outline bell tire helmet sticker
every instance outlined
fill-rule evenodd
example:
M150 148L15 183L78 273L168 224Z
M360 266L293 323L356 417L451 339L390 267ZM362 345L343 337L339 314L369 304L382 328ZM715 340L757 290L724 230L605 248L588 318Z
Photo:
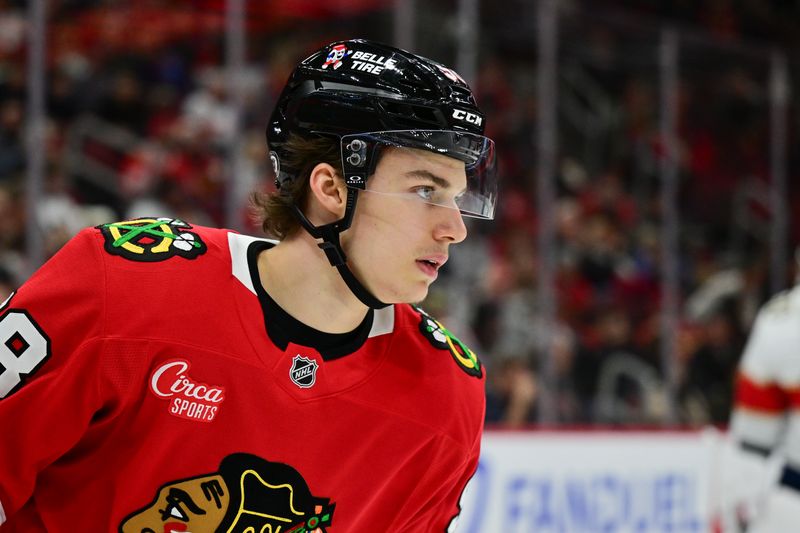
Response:
M207 249L206 245L196 233L188 231L193 227L179 219L164 217L158 218L142 218L106 224L97 226L104 238L104 248L109 254L119 256L132 261L145 262L154 262L163 261L176 256L188 259L194 259L205 253Z
M316 379L316 373L319 366L315 360L299 355L294 356L289 373L291 381L300 388L310 388L314 386Z
M301 473L288 464L270 461L248 453L234 453L224 457L215 471L170 481L155 489L155 497L144 506L132 512L123 518L118 528L119 533L138 533L142 531L281 531L287 533L326 533L333 521L336 504L329 498L315 496Z
M419 307L413 306L416 311L419 312L421 320L419 324L419 329L423 336L436 348L449 351L454 360L464 372L473 377L480 379L483 375L481 363L476 354L456 337L439 322Z
M349 58L350 62L349 70L363 72L376 76L380 75L384 70L391 70L396 68L396 61L392 58L361 50L356 50L348 49L344 44L333 46L320 68L327 69L330 67L333 71L339 69L343 64L344 59Z

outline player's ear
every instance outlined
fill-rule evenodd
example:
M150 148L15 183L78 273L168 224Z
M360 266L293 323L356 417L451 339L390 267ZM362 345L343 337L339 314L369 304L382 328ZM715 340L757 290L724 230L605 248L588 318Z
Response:
M337 221L343 217L345 212L347 197L346 185L333 167L326 163L319 163L312 170L309 177L309 187L310 191L307 217L316 225L321 225Z

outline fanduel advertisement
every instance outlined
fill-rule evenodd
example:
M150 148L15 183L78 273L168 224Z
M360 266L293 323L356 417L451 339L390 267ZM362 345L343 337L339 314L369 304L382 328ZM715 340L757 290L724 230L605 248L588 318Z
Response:
M488 432L484 436L480 467L462 497L462 513L458 525L459 533L609 533L708 532L711 483L717 438L713 433L577 432Z

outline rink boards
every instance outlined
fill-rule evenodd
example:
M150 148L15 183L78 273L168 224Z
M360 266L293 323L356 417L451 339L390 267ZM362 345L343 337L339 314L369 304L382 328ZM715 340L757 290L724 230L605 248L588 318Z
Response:
M710 429L696 432L596 431L487 431L484 436L480 466L462 498L463 511L458 526L459 533L608 533L709 532L709 522L719 470L718 457L725 435Z

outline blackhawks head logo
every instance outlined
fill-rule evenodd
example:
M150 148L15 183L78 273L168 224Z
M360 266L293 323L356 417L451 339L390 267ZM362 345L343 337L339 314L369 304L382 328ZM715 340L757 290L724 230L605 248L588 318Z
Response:
M171 482L164 485L150 504L126 517L119 527L119 533L171 532L258 533L324 533L331 523L335 505L328 499L313 496L301 475L293 468L285 464L267 461L251 454L237 453L224 457L217 472Z
M192 226L178 219L160 217L162 218L143 218L106 224L97 227L105 237L105 250L111 254L118 255L130 260L149 262L161 261L177 256L192 260L206 251L206 246L196 234L188 231Z
M414 306L414 309L420 313L421 320L419 326L421 332L431 343L435 347L444 350L448 350L461 369L471 376L481 378L482 376L482 369L481 364L475 353L457 338L439 322L420 308Z

